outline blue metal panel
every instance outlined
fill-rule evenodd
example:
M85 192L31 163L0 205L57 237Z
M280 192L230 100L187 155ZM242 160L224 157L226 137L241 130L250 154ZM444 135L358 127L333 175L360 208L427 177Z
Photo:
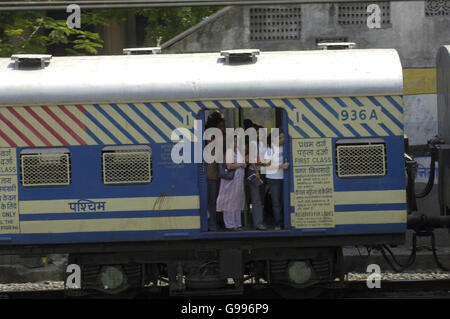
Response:
M336 173L336 169L334 169L334 191L353 191L376 190L394 190L405 189L405 177L404 160L403 156L404 152L404 143L403 136L389 136L384 137L386 144L387 168L387 172L386 176L382 177L354 178L339 178ZM333 154L336 154L336 138L333 138ZM333 167L336 167L336 159L333 155Z
M102 179L102 160L101 158L102 146L74 146L68 147L71 153L72 175L72 181L69 186L57 187L24 187L19 184L19 198L21 201L26 200L49 200L79 198L111 198L134 197L147 197L164 195L165 196L199 195L198 173L196 164L181 164L178 169L168 165L162 159L163 147L169 145L173 145L173 143L165 143L163 144L154 144L150 145L152 149L152 158L153 178L151 183L147 184L121 185L104 185ZM20 147L17 152L20 153L21 149Z

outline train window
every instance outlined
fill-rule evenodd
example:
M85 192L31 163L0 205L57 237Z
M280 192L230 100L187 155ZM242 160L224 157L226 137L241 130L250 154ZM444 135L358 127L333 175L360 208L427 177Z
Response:
M41 186L65 186L71 184L71 158L69 149L64 148L44 149L26 149L22 151L20 156L21 166L21 184L26 187Z
M135 146L117 146L105 147L102 151L102 164L103 182L105 185L128 184L144 184L152 182L152 155L151 148L146 145L137 145Z
M366 141L356 140L338 141L336 144L336 168L337 176L341 178L364 177L376 177L385 176L387 172L386 157L386 147L383 139L369 139Z

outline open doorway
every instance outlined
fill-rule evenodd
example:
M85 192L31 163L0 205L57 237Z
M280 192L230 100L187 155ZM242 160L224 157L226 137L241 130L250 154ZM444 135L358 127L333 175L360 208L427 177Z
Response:
M205 204L203 212L202 225L202 231L232 231L236 230L253 231L275 231L285 229L289 223L287 211L288 207L289 175L287 122L285 111L280 108L239 108L233 109L206 110L204 114L206 129L219 123L220 129L255 128L258 133L260 129L265 129L266 135L257 135L257 147L258 156L256 161L248 160L252 142L247 135L245 139L245 167L234 168L235 174L239 181L221 178L219 164L215 163L211 164L204 162L205 171L204 178L205 191L202 195ZM280 131L273 137L277 140L273 146L271 131L277 127ZM211 121L215 116L218 121ZM260 142L265 140L265 144Z

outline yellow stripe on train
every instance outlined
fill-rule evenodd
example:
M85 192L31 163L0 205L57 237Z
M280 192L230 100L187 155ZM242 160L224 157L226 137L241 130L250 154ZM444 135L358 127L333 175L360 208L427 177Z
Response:
M363 225L376 224L406 223L407 215L406 210L384 210L382 211L363 211L341 212L336 213L331 217L334 221L334 226L341 225L355 225L359 224ZM291 213L291 221L296 221L298 218L295 213ZM304 227L296 227L300 229L305 228L312 228L303 226Z
M335 192L333 193L334 201L334 205L342 205L375 204L401 204L406 203L406 190L383 190L381 191L357 191ZM291 203L295 203L296 201L295 193L291 193L290 196Z
M335 225L365 224L377 224L400 223L406 223L407 215L406 210L391 210L387 211L383 210L384 211L363 211L341 212L334 214Z
M360 191L338 192L334 192L334 201L335 205L363 204L391 204L406 203L406 190L383 190L381 191Z
M82 200L78 199L60 200L45 200L19 201L20 215L32 214L61 213L67 213L105 211L105 212L112 211L116 212L125 211L143 211L166 210L177 210L182 209L187 210L200 208L199 196L161 196L157 197L146 197L124 198L106 198L86 199Z
M124 231L166 230L189 229L200 229L200 216L181 216L177 217L164 217L142 218L127 218L105 219L66 220L34 221L21 221L21 234L46 233L63 233L86 232Z

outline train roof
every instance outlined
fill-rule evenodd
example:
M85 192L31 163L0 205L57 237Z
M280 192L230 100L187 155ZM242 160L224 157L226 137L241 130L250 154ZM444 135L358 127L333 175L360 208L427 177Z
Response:
M401 61L395 49L354 49L346 50L294 51L261 52L254 63L226 64L223 57L218 53L131 55L104 56L46 57L46 66L40 69L24 69L16 68L15 61L9 58L0 58L0 105L99 102L116 102L213 99L271 97L320 96L396 95L402 94L403 86Z

